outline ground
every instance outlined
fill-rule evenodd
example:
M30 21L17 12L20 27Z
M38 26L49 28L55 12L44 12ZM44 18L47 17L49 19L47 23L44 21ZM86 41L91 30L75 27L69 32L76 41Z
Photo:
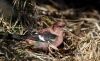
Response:
M68 3L64 2L66 0L60 0L56 1L50 0L44 1L46 0L37 1L39 0L35 1L30 0L30 1L25 0L21 1L12 0L6 1L1 0L0 3L3 3L1 4L0 5L0 61L28 61L26 60L33 61L100 61L100 23L100 12L98 8L99 4L99 3L96 2L96 6L93 2L89 6L88 4L84 5L84 4L79 5L79 2L81 1L76 1L75 3L71 0L72 2ZM28 31L37 31L40 29L42 29L52 25L54 22L58 22L56 21L61 21L65 22L64 33L64 39L62 44L58 47L59 51L48 52L43 52L43 51L32 48L29 48L25 41L9 40L7 37L8 33L24 34ZM86 1L85 2L89 3L92 1ZM94 4L94 6L90 6L93 4ZM10 9L11 7L12 9L12 10Z

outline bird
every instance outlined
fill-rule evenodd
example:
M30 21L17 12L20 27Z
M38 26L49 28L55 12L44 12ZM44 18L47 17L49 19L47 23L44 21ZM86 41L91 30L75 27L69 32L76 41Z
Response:
M42 42L39 42L39 41L35 42L33 40L29 39L26 40L30 44L35 44L36 48L40 48L40 49L47 50L48 47L48 44L47 41L49 41L51 44L50 46L52 46L52 48L57 50L57 47L63 42L63 30L60 28L63 27L65 25L65 23L61 21L59 21L55 23L52 26L46 28L44 28L40 30L38 32L43 34L44 35L45 35L44 38L49 38L48 40L45 39L45 41ZM51 40L53 36L53 40ZM51 36L49 36L51 34ZM35 43L37 43L36 45ZM48 35L48 34L50 34Z
M36 32L30 32L23 35L15 34L9 34L9 36L13 39L21 40L25 40L27 43L28 44L31 46L32 44L34 48L41 49L44 51L53 50L58 50L58 48L56 47L60 46L63 41L63 30L60 28L65 25L65 23L61 21L60 21L58 22L57 22L50 26L46 28L41 29Z

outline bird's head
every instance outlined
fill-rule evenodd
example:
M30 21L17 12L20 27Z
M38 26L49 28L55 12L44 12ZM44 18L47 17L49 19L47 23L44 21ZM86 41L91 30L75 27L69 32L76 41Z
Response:
M64 28L65 24L65 23L61 21L57 21L59 22L54 23L52 27L53 30L56 30L56 28L62 28L60 29Z
M59 21L55 23L52 25L59 27L61 27L65 25L65 23L61 21Z

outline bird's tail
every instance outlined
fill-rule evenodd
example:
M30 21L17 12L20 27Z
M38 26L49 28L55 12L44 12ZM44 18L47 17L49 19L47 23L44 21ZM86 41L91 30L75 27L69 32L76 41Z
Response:
M13 34L2 32L0 32L0 39L4 39L11 40L13 39L18 40L25 40L26 38L26 36L25 35Z

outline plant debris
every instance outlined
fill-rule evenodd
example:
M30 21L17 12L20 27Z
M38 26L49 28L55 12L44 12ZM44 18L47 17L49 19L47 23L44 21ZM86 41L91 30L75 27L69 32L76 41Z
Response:
M78 4L82 2L81 1L77 1L71 0L72 1L58 0L19 0L8 0L10 1L5 0L1 0L0 3L0 61L100 61L100 24L100 10L98 9L100 4L100 1L97 0L93 5L89 4L94 0L88 0L90 1L83 0L88 4ZM27 45L25 41L20 41L13 39L8 39L7 36L9 33L14 34L18 34L23 35L29 31L29 32L33 32L50 26L57 21L61 21L65 22L65 27L63 28L64 32L64 38L63 43L59 46L57 51L48 52L44 52L41 50L30 48L28 44Z

